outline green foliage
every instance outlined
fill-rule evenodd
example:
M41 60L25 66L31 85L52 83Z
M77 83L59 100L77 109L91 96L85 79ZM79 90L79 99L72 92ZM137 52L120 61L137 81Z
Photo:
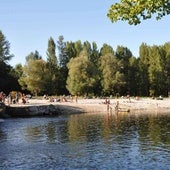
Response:
M59 68L57 80L58 88L58 94L68 94L68 92L66 88L66 82L68 74L67 62L68 63L70 59L71 55L72 57L72 52L73 46L72 48L72 43L67 42L69 43L64 42L64 38L63 36L59 36L58 39L57 44L59 63Z
M140 84L139 88L140 94L144 94L142 95L147 96L149 95L149 79L148 75L149 61L149 48L151 47L147 46L147 44L142 43L139 49L139 61L138 66L139 64L138 68L139 66L139 80Z
M109 45L105 43L104 43L100 50L100 56L103 56L109 53L110 53L114 55L114 51L112 47Z
M151 18L152 16L156 16L157 21L158 20L162 18L164 16L170 14L170 4L169 0L128 0L121 0L120 3L115 3L111 5L107 15L113 23L119 20L126 21L131 25L136 25L141 23L141 20L145 20Z
M42 59L42 58L38 51L34 51L36 52L32 52L27 56L26 57L26 62L27 62L32 59L33 60L35 60Z
M57 67L58 65L58 63L56 55L56 45L52 37L50 37L50 39L48 41L47 58L47 60L49 67L49 68L53 69L53 67Z
M167 96L170 89L169 90L170 77L169 72L170 74L170 69L169 65L170 65L169 55L170 47L169 43L167 43L163 46L147 46L146 44L142 44L140 48L139 68L140 81L140 85L141 89L140 90L142 94L146 95L150 95L154 96L163 95Z
M66 68L66 66L69 60L68 56L66 52L67 51L66 48L66 43L64 41L64 37L63 36L59 36L57 43L57 46L59 55L58 59L59 57L59 66L63 68Z
M150 91L152 91L155 95L162 94L165 88L165 84L166 80L164 74L164 69L163 65L165 61L163 58L164 56L161 55L161 48L160 48L157 46L153 46L150 50L150 61L149 65L150 64L148 69L149 79L151 85L150 87Z
M90 61L93 63L97 66L98 66L98 62L100 57L98 48L96 43L94 42L92 42L92 48L90 57Z
M58 89L57 91L59 85L58 82L59 77L58 75L59 71L58 62L56 54L56 45L52 37L50 37L50 39L48 41L47 58L47 66L49 73L48 78L50 79L47 81L48 85L47 87L48 93L49 95L58 93Z
M19 84L18 86L17 78L16 78L14 69L7 63L7 62L14 56L10 54L10 44L6 39L6 38L3 34L1 30L0 33L0 91L2 91L7 92L7 93L13 89L20 89Z
M129 94L127 93L133 94L134 93L135 89L133 89L133 93L132 92L132 83L134 87L134 85L132 81L133 80L135 76L135 72L132 73L133 68L134 69L132 65L130 65L130 59L132 58L132 54L130 50L126 47L121 46L117 46L116 52L115 55L119 62L120 71L124 76L125 79L123 80L126 82L126 86L122 87L121 90L121 94Z
M95 78L94 65L89 60L86 52L82 52L79 57L73 58L72 58L68 64L69 72L67 82L67 88L71 94L76 95L86 95L89 93L93 92L93 86L94 86L96 82Z
M22 66L21 64L17 64L14 69L15 69L15 74L18 79L22 76L23 73Z
M13 68L6 63L10 59L9 48L9 44L2 33L0 31L0 91L8 92L11 91L20 91L21 86L23 90L28 90L34 94L39 94L60 95L65 94L82 95L86 95L90 94L95 95L115 95L118 93L121 95L125 95L128 93L135 96L137 95L144 96L153 95L157 96L160 95L167 96L170 91L170 43L166 43L161 46L149 46L143 43L141 44L140 49L139 57L135 58L127 47L117 46L115 53L111 46L105 43L99 50L95 41L92 44L86 41L82 44L80 40L75 42L64 42L64 38L60 36L57 46L60 57L59 66L58 63L56 53L56 46L54 41L51 37L48 42L47 57L47 61L43 61L38 51L32 52L26 57L26 63L23 67L20 63ZM19 79L20 87L18 84L18 78Z
M23 68L23 75L20 77L19 82L21 86L25 89L29 90L31 93L36 95L39 94L43 94L48 89L47 85L49 81L49 70L47 69L47 65L45 61L41 59L35 60L31 60L31 58Z
M79 56L83 49L83 47L81 41L79 41L81 40L77 41L74 43L74 47L76 52L76 55L73 57L75 57Z
M6 38L3 34L1 30L0 31L0 62L6 62L10 60L10 59L14 56L10 54L10 44L6 39Z
M20 87L18 83L18 78L15 73L15 71L11 66L6 64L5 62L0 61L0 91L4 91L4 92L8 93L13 90L20 90Z
M138 59L134 58L136 57L131 57L130 59L129 57L129 62L128 77L128 81L127 81L128 83L127 88L129 89L125 89L129 92L129 94L134 96L138 96L140 95L139 91L140 93L139 88L140 86L139 77L140 79L139 74L139 64ZM125 76L126 78L126 75Z
M124 76L119 70L118 60L116 58L113 54L109 53L101 57L100 60L100 69L102 74L101 79L101 84L103 88L103 93L108 95L109 94L115 94L121 92L119 91L121 87L125 86Z

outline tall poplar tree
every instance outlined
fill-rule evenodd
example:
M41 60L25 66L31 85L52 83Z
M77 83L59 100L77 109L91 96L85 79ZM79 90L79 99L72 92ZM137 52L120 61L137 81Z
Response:
M68 94L68 92L66 88L66 82L68 74L67 62L68 63L70 59L70 54L71 50L68 45L68 43L64 42L64 38L63 36L59 36L58 38L57 45L58 52L59 64L59 76L58 81L59 85L58 90L59 88L59 92L62 96L62 94Z
M142 43L140 47L139 48L139 73L140 71L139 77L140 75L139 80L140 84L139 87L139 91L141 95L145 96L149 96L149 86L150 86L148 74L149 65L150 58L149 54L150 46L146 45L148 44Z
M124 95L128 94L132 95L130 94L131 92L131 83L130 70L130 66L129 61L132 56L132 54L130 50L126 47L121 46L117 46L116 52L115 56L116 54L116 57L118 60L120 64L120 70L122 74L124 74L125 79L126 83L126 87L125 85L123 89L122 87L122 93L123 91Z
M58 78L59 78L58 73L58 61L56 55L56 45L52 37L50 37L50 39L48 41L47 56L47 66L49 70L49 75L50 79L48 83L48 94L57 94L58 92L58 85L59 87Z
M162 53L162 51L159 46L153 46L150 50L150 55L149 53L150 59L150 63L148 71L149 75L150 87L150 95L156 95L154 96L162 95L166 86L166 82L164 74L164 69L163 65L164 61Z

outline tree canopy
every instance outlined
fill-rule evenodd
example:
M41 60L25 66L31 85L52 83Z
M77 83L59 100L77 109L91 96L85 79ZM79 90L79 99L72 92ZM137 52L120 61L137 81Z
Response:
M6 39L6 38L0 29L0 61L2 62L6 62L10 60L10 59L14 56L10 54L10 44Z
M47 84L49 79L49 70L47 69L47 65L45 61L41 59L33 60L35 59L30 59L27 63L23 68L23 73L19 80L19 82L23 89L27 89L28 90L33 94L37 95L38 94L42 94L40 93L46 92L47 88Z
M111 5L107 15L110 19L112 22L116 22L119 20L126 21L131 25L136 25L141 23L141 20L145 20L155 16L157 20L161 19L164 16L170 14L170 1L168 0L121 0L120 3L115 3Z
M161 95L166 96L170 95L170 41L161 46L156 45L152 46L142 43L139 49L139 58L134 57L131 51L127 47L119 46L118 45L116 51L109 45L104 43L102 47L98 49L96 42L91 43L87 41L83 42L79 40L75 42L64 42L64 37L60 37L62 41L56 45L54 39L50 37L48 44L46 60L43 60L38 51L32 52L25 58L26 62L23 67L20 63L13 69L8 63L9 58L10 60L9 45L1 31L0 34L2 38L0 38L0 50L0 91L4 91L6 93L13 91L29 92L36 95L48 94L49 95L66 95L73 94L71 95L93 96L126 95L128 94L134 96L157 96ZM57 48L60 55L60 57L56 55L55 49Z
M87 94L91 92L93 92L93 87L95 86L96 80L96 76L94 67L93 63L91 63L86 52L82 51L82 52L78 57L74 58L72 58L68 64L69 72L67 82L67 88L71 94L76 95L80 95Z

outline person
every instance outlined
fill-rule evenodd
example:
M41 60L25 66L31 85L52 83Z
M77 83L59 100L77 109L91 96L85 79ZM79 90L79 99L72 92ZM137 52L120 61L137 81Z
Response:
M0 102L1 102L5 103L6 95L4 92L1 92L0 95Z
M12 99L11 92L10 92L7 97L8 101L8 105L12 104Z
M116 102L115 111L118 112L119 108L119 101Z
M106 98L107 110L108 112L109 110L110 102L109 98L108 101Z
M26 102L25 94L23 94L22 97L22 103L25 104Z
M75 98L76 104L78 101L78 96L76 94Z
M74 96L70 95L70 100L72 104L73 101L73 97Z
M0 102L2 102L3 96L3 92L0 92Z
M15 101L18 105L19 101L19 93L17 91L15 97Z

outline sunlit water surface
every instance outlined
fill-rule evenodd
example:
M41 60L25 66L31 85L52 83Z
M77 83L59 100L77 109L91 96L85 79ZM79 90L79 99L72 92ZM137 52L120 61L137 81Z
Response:
M61 170L64 169L126 169L134 170L138 169L151 170L166 170L170 169L170 114L164 115L158 114L140 115L124 114L122 113L117 116L115 115L108 115L107 113L99 114L90 113L88 114L64 115L57 117L31 118L5 119L0 121L0 169L5 170L22 170L57 169Z

